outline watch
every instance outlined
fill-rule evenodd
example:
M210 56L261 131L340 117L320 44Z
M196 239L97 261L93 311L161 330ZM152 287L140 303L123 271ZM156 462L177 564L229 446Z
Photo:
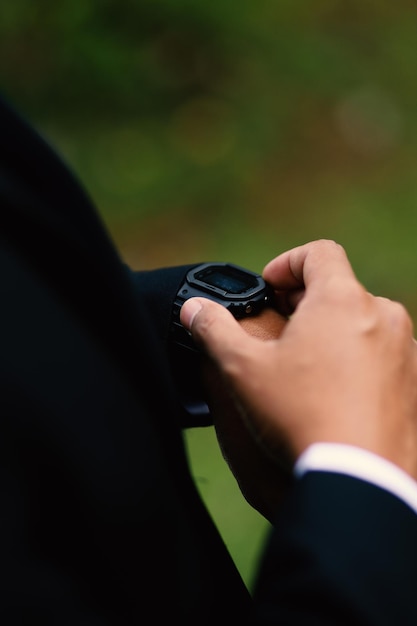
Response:
M172 340L186 348L196 350L191 335L182 325L180 321L180 311L184 302L191 297L200 296L208 298L225 306L237 319L256 314L271 302L272 294L272 289L266 284L261 275L229 263L204 263L190 270L187 274L183 283L178 291L174 302L172 316Z
M199 351L194 343L190 332L183 327L180 320L180 313L182 306L187 299L197 296L206 297L223 305L238 319L256 314L272 303L273 290L264 280L261 275L236 265L229 263L214 262L201 264L188 271L175 297L172 314L170 340L174 374L180 393L183 406L191 417L190 423L197 424L210 424L209 410L205 401L199 373Z

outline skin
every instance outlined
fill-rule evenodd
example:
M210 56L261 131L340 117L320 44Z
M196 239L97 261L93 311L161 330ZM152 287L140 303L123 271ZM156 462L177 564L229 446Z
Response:
M181 319L207 356L207 371L220 379L229 404L229 411L221 408L224 397L215 400L220 388L212 384L213 378L207 378L221 445L245 496L268 519L279 498L270 498L275 481L279 494L285 488L289 470L300 454L314 442L340 442L364 448L389 460L417 479L417 349L410 317L402 304L371 295L357 280L343 248L333 241L319 240L293 249L278 256L265 266L263 276L276 290L278 308L283 314L274 329L258 336L237 322L223 306L204 298L192 298L182 306ZM245 468L244 455L237 452L242 442L252 452L247 456L257 469L254 476Z
M283 451L272 456L259 443L251 430L251 425L245 418L245 414L227 379L212 359L208 358L203 363L203 373L206 390L206 395L220 448L224 458L236 479L242 493L251 506L263 514L265 518L272 522L275 512L292 481L291 464ZM279 337L287 321L285 317L271 307L256 315L239 320L240 326L250 335L264 341Z

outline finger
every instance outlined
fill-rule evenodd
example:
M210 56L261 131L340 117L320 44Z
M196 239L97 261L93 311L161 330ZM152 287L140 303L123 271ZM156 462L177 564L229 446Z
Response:
M322 283L330 279L339 278L343 279L354 278L354 273L342 246L331 240L317 240L290 250L278 256L266 265L262 274L264 279L277 290L292 290L310 286L315 283Z
M300 289L280 290L275 290L274 301L274 306L277 311L283 316L287 318L292 315L295 310L300 302L303 298L305 294L305 288Z
M395 331L394 330L403 332L405 337L407 336L414 340L414 328L413 321L409 313L403 304L401 303L382 296L374 296L375 301L379 306L381 310L385 312L389 332Z
M194 342L203 348L214 360L224 360L228 354L236 353L239 347L242 351L246 345L255 339L250 336L227 309L221 305L206 298L194 297L186 301L181 308L180 317L181 323L191 332Z

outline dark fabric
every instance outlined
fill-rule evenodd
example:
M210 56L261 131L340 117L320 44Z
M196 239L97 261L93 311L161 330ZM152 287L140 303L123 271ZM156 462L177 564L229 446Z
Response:
M253 623L320 626L327 625L362 626L371 624L381 626L397 624L411 626L417 624L417 516L407 505L387 492L366 482L337 473L323 472L311 472L295 483L294 488L277 518L276 529L271 535L254 596L259 610Z
M167 348L172 301L188 266L132 273L122 262L87 195L49 146L4 103L0 104L0 621L4 625L136 625L141 623L188 624L246 623L250 617L255 624L391 624L416 624L416 516L393 497L358 480L320 474L306 478L296 485L276 523L266 553L253 603L191 479L182 438L183 413L175 388Z
M144 617L154 623L212 623L220 614L235 615L247 607L248 593L190 478L180 428L182 409L175 396L166 349L170 307L186 268L131 275L119 259L108 236L82 190L45 143L4 105L0 105L0 276L1 296L0 319L0 465L1 469L0 560L0 624L140 624ZM134 293L132 285L147 287L142 300ZM159 292L160 316L153 301Z

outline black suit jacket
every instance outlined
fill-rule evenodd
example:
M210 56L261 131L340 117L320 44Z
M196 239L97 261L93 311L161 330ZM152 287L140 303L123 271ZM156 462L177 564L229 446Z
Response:
M416 516L396 498L360 481L330 474L310 474L294 486L271 534L252 601L191 479L182 438L183 413L166 353L172 302L188 266L132 273L122 262L84 190L47 144L4 103L0 103L0 230L1 234L0 381L0 619L2 624L101 624L121 625L145 623L213 624L218 622L268 624L374 624L417 624L415 593L417 577Z

